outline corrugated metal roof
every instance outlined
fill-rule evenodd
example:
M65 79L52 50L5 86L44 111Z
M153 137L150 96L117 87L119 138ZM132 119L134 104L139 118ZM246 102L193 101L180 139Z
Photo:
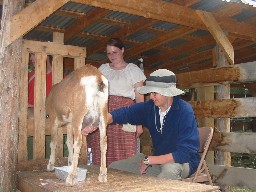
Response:
M79 36L74 36L70 38L66 43L66 44L79 46L84 47L90 46L96 44L97 42L96 40L92 39Z
M176 39L171 41L170 41L163 46L167 48L172 48L186 43L189 41L182 39Z
M138 16L130 14L117 11L113 11L111 12L104 17L111 20L114 20L126 23L131 23L135 21L141 17L139 16Z
M149 56L154 55L160 53L160 50L158 49L151 49L149 50L144 52L141 54L146 56L151 55Z
M238 21L239 22L245 21L253 17L256 17L256 14L253 12L249 10L242 10L242 12L237 14L232 17L234 19Z
M202 0L197 3L192 5L191 8L193 9L197 9L211 12L216 10L227 5L228 3L221 0L213 0L215 1L209 0Z
M200 37L208 35L210 35L209 31L203 30L197 30L189 34L190 35L196 37Z
M46 31L34 30L32 31L31 31L24 36L24 39L39 41L43 41L48 42L46 41L50 41L54 40L52 38L52 32Z
M84 29L84 30L82 31L87 33L100 35L107 36L111 34L117 30L121 28L118 26L110 25L105 23L101 23L101 22L99 23L95 23Z
M154 38L155 37L157 36L153 33L148 31L139 31L141 32L137 32L127 37L127 39L131 41L143 43L144 42Z
M98 61L105 60L107 58L105 54L95 53L97 54L94 54L90 55L87 59L91 61Z
M176 61L182 59L183 59L189 56L188 54L182 54L178 55L174 57L171 58L172 61Z
M211 45L206 45L194 50L194 52L198 52L197 53L211 49L212 49L217 45L213 44L209 44Z
M94 7L78 3L72 2L68 2L68 3L64 5L61 9L62 10L70 11L73 12L77 12L85 14L89 12L93 9L94 9Z
M179 26L181 25L171 23L169 22L161 21L156 23L155 23L150 26L151 27L158 30L169 31L174 29L178 27Z
M65 29L71 25L75 22L75 18L70 17L66 16L62 16L57 14L53 14L41 23L40 26L44 26L57 28L60 29Z

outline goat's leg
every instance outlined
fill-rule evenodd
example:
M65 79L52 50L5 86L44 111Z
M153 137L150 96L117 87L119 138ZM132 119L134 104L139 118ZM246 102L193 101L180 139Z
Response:
M102 109L102 113L100 117L100 122L99 126L100 132L100 142L101 156L101 160L100 173L98 177L98 180L101 182L107 182L107 172L106 161L107 143L106 129L107 125L107 107L106 107Z
M49 160L47 167L47 170L50 171L54 170L54 166L55 162L56 154L57 136L58 122L57 118L55 118L52 122L48 122L50 123L51 131L51 140L50 144L51 152Z
M73 133L74 138L73 151L74 149L73 157L71 165L68 176L67 177L65 182L69 185L74 185L76 183L77 171L78 160L82 143L82 136L81 132L82 126L82 120L78 121L75 120L73 121L78 123L72 123L73 130L74 134Z
M72 163L73 155L73 135L72 124L70 123L66 125L67 129L67 138L66 143L68 150L68 165L69 167Z

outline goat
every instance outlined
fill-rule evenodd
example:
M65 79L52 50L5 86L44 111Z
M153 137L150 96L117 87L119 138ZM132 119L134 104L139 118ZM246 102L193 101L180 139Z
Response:
M50 145L51 151L49 162L47 166L47 170L50 171L54 170L57 133L57 129L64 125L67 125L67 145L69 154L68 157L68 163L71 167L65 182L69 185L72 185L76 183L77 169L79 155L82 143L82 136L81 132L82 126L99 125L100 133L101 163L98 179L101 182L107 182L106 154L107 148L107 138L106 133L108 105L108 81L97 68L87 64L71 73L59 83L53 86L46 100L46 117L47 125L50 126L51 132L51 141Z

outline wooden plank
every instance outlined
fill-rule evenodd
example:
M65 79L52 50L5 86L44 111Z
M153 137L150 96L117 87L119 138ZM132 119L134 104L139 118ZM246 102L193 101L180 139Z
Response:
M183 73L177 74L177 78L178 86L182 88L186 88L197 87L203 86L207 84L213 84L215 85L224 83L239 82L249 82L256 81L256 61L253 62L243 63L230 66L226 67L221 67L202 70Z
M23 43L25 48L26 48L31 52L43 52L47 54L48 55L61 55L64 57L70 57L74 58L75 57L86 57L86 49L81 47L73 46L69 45L65 45L57 43L51 42L43 42L27 40L24 40Z
M193 106L193 108L197 117L204 117L221 118L225 118L246 117L255 117L256 115L256 108L251 106L256 106L256 97L249 97L245 98L240 98L228 99L218 100L198 101L192 101L188 102Z
M201 11L197 10L196 12L202 20L206 26L207 28L213 36L216 41L220 46L224 52L230 64L234 64L234 49L232 45L227 37L216 20L212 14L204 11Z
M256 143L256 133L250 132L220 132L219 130L215 129L213 139L210 146L210 150L218 150L227 152L242 153L255 154L256 152L256 147L255 149Z
M8 45L25 34L30 30L37 25L46 18L66 3L70 1L71 0L60 0L56 1L48 0L37 0L16 14L12 17L9 24L10 26L10 35L7 41Z
M22 161L27 160L28 157L27 152L27 119L28 99L28 70L29 56L29 52L28 52L24 49L23 48L22 55L22 61L20 78L19 103L19 126L18 138L19 136L18 143L18 162Z
M237 167L233 167L221 166L213 165L209 164L210 175L211 174L213 178L214 183L215 182L217 182L218 185L231 186L238 186L242 188L248 188L254 190L256 189L256 181L255 183L256 177L256 170L254 169L245 168Z
M83 66L85 65L85 58L79 57L81 58L77 57L74 59L74 70L78 69Z
M52 80L53 85L60 82L63 78L63 56L61 55L53 55L52 72ZM63 129L58 129L57 132L58 130L56 153L56 157L59 158L63 157L63 146L64 140L63 133ZM62 33L53 32L53 41L60 44L64 44L64 34Z
M198 183L194 183L176 180L166 179L159 179L155 177L150 177L143 175L139 175L117 170L112 169L108 169L108 182L103 184L98 182L98 178L100 167L98 166L85 166L81 165L80 167L87 169L86 180L70 187L66 186L64 181L59 180L53 172L48 172L44 170L40 171L26 172L27 171L19 172L17 176L18 182L23 181L29 184L31 186L23 191L38 192L41 188L44 191L54 192L87 191L94 191L98 192L109 191L113 192L127 191L131 192L144 191L151 192L160 191L183 192L196 192L200 191L205 192L215 191L215 192L219 191L219 187ZM16 188L20 189L19 184ZM46 185L42 185L42 183L46 183Z
M173 3L161 1L149 0L139 0L141 1L133 0L118 0L114 1L110 0L96 0L98 1L90 0L70 0L73 2L81 3L93 6L112 10L119 11L131 14L142 16L146 18L150 18L165 21L182 25L194 28L204 29L203 30L207 29L196 13L196 11L190 8L178 5ZM233 34L239 34L248 39L253 40L256 38L255 30L256 32L256 26L254 26L249 24L236 22L236 21L227 17L221 17L221 18L214 14L221 27L226 31ZM232 25L228 24L232 21Z
M45 107L46 87L46 63L47 55L44 53L36 53L35 56L36 60L35 65L35 85L34 91L35 89L34 96L34 119L35 119L34 123L35 127L34 146L34 159L44 159L45 157Z

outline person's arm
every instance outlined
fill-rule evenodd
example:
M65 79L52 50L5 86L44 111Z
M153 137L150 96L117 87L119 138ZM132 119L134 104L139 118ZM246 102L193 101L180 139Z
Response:
M88 136L88 134L93 132L99 128L99 126L94 126L90 125L92 126L87 126L82 129L82 134L86 136L87 134ZM109 124L113 122L112 116L109 112L107 115L107 124Z
M134 87L135 87L135 99L136 103L143 102L144 100L144 95L140 94L137 90L137 88L143 86L143 81L139 81L141 82L136 83ZM143 129L142 125L137 125L136 128L136 137L141 137L139 136L143 133Z
M149 165L145 165L144 162L144 157L141 161L140 164L140 173L142 174L146 174L147 168L152 165L158 164L173 163L175 162L171 153L169 154L168 154L157 156L150 156L146 157L148 158Z

